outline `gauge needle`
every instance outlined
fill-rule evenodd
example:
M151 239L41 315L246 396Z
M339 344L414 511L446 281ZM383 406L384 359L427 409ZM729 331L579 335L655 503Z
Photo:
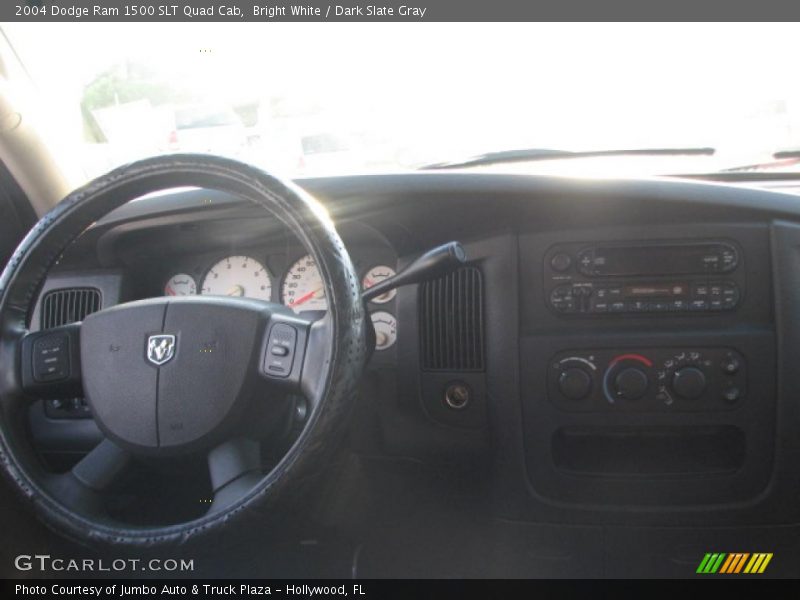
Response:
M238 285L234 285L227 293L226 295L229 296L243 296L244 290L242 286Z
M176 294L174 290L169 286L168 286L165 291L166 291L166 294L170 296L175 296Z
M311 291L301 296L292 302L287 305L291 308L293 308L302 304L313 298L316 294L322 290L322 288L318 288Z

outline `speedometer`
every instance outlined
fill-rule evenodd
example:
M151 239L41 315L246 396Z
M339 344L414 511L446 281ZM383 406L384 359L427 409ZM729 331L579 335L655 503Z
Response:
M314 259L307 255L294 263L286 274L281 291L281 302L298 313L308 311L327 311L327 301L325 295L325 288Z
M201 291L203 295L213 295L237 297L245 297L270 301L271 297L271 278L265 267L258 261L250 257L241 255L224 258L212 266L204 278Z

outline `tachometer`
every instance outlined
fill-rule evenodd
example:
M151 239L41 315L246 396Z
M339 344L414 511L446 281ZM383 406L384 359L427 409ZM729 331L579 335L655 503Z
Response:
M203 295L215 295L237 297L246 297L270 301L272 284L269 273L261 263L251 257L241 255L224 258L212 266L204 278L201 291Z
M281 301L297 313L308 311L327 311L327 301L325 295L325 288L314 259L307 255L294 263L286 274L281 291Z
M179 273L172 276L166 283L164 289L164 294L167 296L178 296L195 295L197 292L195 279L191 275L184 273Z

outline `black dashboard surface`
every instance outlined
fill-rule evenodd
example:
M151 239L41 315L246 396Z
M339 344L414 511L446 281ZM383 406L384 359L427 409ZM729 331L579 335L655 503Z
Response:
M369 307L395 316L397 340L388 353L376 352L364 381L364 399L354 420L356 451L432 462L469 461L485 464L492 477L492 515L511 521L703 526L788 524L799 521L800 406L793 397L800 375L791 358L800 352L800 324L795 307L800 305L800 207L795 196L747 188L672 180L588 180L462 173L428 173L299 180L299 184L324 203L361 272L378 263L400 269L427 248L454 239L465 243L471 267L480 272L481 342L485 359L478 369L428 368L425 363L423 305L427 297L415 286L401 289L389 304ZM43 291L81 285L100 285L108 303L158 295L171 273L189 273L200 281L219 257L243 254L262 260L273 280L271 300L275 302L290 265L304 254L278 222L233 198L208 190L178 190L129 203L90 228L63 259ZM575 317L552 310L547 270L555 247L580 248L600 244L621 244L633 248L656 242L701 244L710 240L731 242L741 255L731 280L740 290L735 308L723 311L613 312ZM83 447L67 440L91 435L91 425L40 414L32 416L34 433L50 452ZM706 377L696 401L667 402L656 382L663 370L670 399L678 370ZM614 401L625 378L645 376L644 402ZM577 400L563 397L559 381L567 370L589 387ZM464 384L471 394L468 405L455 408L444 403L444 392L452 383ZM654 265L648 277L633 276L630 284L677 283ZM731 373L719 370L732 356L742 364ZM573 263L564 281L583 281ZM716 284L717 276L701 280L684 285ZM737 397L726 404L723 394Z

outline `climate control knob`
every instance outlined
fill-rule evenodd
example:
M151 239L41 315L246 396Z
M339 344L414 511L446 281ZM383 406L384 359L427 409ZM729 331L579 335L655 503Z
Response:
M558 383L561 394L567 398L573 400L580 400L588 396L591 391L592 385L592 378L586 371L580 368L574 367L565 370L561 373Z
M619 398L627 400L636 400L644 396L647 390L649 382L647 375L640 369L633 367L621 369L614 379L614 385L615 395Z
M705 374L700 369L693 367L685 367L675 372L672 381L672 388L679 397L690 400L694 400L702 396L707 387L707 382Z

